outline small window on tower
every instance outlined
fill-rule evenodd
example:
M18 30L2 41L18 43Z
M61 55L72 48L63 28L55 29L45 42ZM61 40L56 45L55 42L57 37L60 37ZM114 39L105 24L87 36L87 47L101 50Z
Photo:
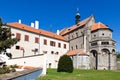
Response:
M111 36L111 34L108 35Z

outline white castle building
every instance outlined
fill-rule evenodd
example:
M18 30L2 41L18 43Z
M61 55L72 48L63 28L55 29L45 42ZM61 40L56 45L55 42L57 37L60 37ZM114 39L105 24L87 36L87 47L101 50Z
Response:
M18 22L14 23L9 23L5 26L8 27L12 28L11 29L12 34L14 34L14 38L15 37L19 39L21 40L11 48L11 49L12 58L18 58L23 57L32 56L40 54L46 54L47 58L46 57L47 61L46 60L47 64L46 64L48 68L57 68L58 61L61 55L66 54L64 53L68 52L69 48L69 44L65 38L65 37L55 34L54 33L39 29L37 28L39 27L38 24L40 22L36 21L35 22L35 26L31 25L31 26L26 25ZM40 63L42 63L41 60Z

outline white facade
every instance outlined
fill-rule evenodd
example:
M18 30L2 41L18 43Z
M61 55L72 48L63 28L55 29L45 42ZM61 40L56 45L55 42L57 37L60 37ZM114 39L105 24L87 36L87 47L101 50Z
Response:
M14 37L16 37L16 35L18 32L21 36L20 41L11 48L11 52L13 56L12 55L13 58L27 56L35 55L35 52L32 50L37 49L39 49L39 45L41 45L39 43L35 43L35 39L36 37L39 38L39 34L37 34L26 31L14 28L11 28L11 32L15 35ZM28 35L29 37L29 41L25 41L25 35ZM19 46L19 49L16 49L17 46Z
M64 55L69 49L69 44L66 42L52 38L43 36L41 34L40 39L40 53L43 53L45 51L47 55L47 68L57 68L57 66L60 56ZM55 42L55 46L51 46L50 44L50 40L51 41ZM44 40L47 40L47 44L45 46L44 44ZM61 45L61 47L58 47L59 42ZM66 44L66 48L64 48L64 44Z
M14 33L14 37L20 38L20 41L18 43L11 47L11 50L12 58L18 58L37 55L38 54L46 54L46 62L45 60L47 67L48 68L57 68L58 63L60 56L61 56L67 52L68 52L69 48L69 43L66 41L65 40L62 36L54 34L54 33L48 32L43 30L39 30L30 26L25 25L18 23L11 23L13 24L8 24L8 27L11 27L11 31L13 35ZM26 42L25 36L27 36L27 40ZM51 45L51 41L55 43ZM35 38L37 38L38 41L36 42ZM43 61L38 61L41 63L43 63ZM45 41L46 39L46 45L45 43L44 39ZM50 35L48 34L50 33Z

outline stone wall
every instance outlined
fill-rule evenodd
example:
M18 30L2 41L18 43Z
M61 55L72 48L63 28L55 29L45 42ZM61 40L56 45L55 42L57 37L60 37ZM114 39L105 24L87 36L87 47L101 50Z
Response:
M117 61L117 70L120 70L120 61Z

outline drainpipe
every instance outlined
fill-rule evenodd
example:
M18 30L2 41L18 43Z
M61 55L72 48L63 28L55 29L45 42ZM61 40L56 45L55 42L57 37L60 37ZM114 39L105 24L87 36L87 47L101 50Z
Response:
M25 50L23 48L23 58L24 56Z

